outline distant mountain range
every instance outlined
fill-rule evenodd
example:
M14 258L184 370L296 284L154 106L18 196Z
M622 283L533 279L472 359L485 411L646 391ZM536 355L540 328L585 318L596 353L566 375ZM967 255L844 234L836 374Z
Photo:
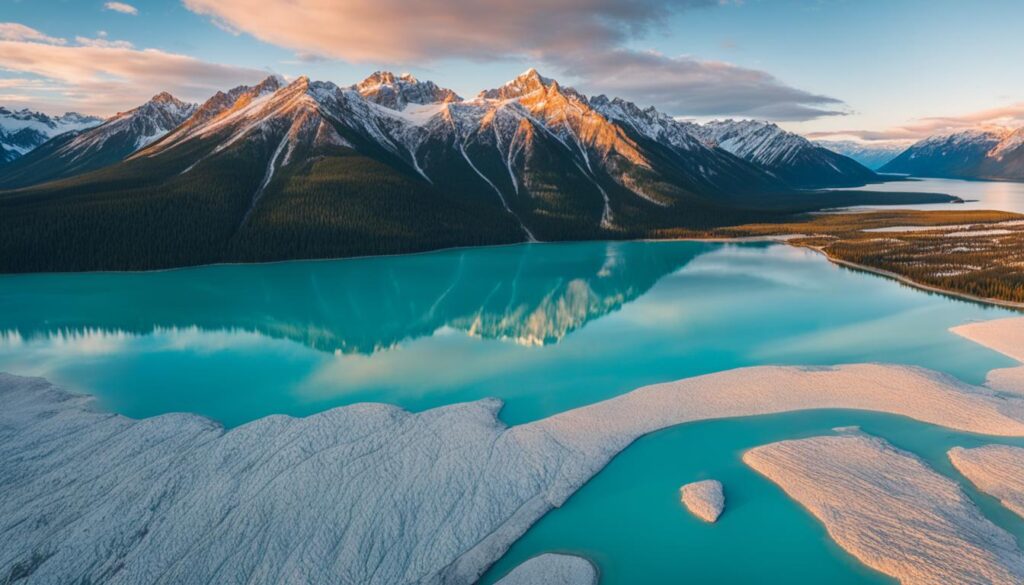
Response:
M990 179L1020 181L1024 180L1024 128L1014 129L980 129L930 137L914 144L904 152L880 169L882 172L903 173L916 176L973 179Z
M381 71L348 88L301 77L289 83L279 77L218 93L197 107L163 94L96 127L63 134L0 169L0 205L0 270L83 270L105 268L148 268L214 262L395 253L451 246L538 240L638 237L677 227L706 227L828 207L903 199L948 201L948 197L799 190L809 186L862 184L879 178L863 166L768 124L729 121L697 126L617 98L588 97L530 69L504 85L467 100L431 82Z
M116 115L99 125L94 124L66 132L32 150L5 167L0 168L0 187L30 185L81 174L120 162L133 153L161 137L190 117L196 111L197 105L182 102L165 92L157 95L140 107Z
M74 112L69 112L61 116L52 117L45 114L24 109L15 111L0 107L0 166L10 162L29 152L55 136L71 131L76 131L98 125L104 121L98 117L82 115Z
M817 141L817 145L850 158L873 170L878 170L906 150L907 146L900 144L875 144L859 142L851 140L838 140L834 141Z
M691 132L709 146L718 146L738 156L763 168L792 186L807 188L858 186L880 181L879 177L872 171L854 160L813 143L799 135L784 131L775 124L753 120L727 120L711 122L702 126L693 126Z

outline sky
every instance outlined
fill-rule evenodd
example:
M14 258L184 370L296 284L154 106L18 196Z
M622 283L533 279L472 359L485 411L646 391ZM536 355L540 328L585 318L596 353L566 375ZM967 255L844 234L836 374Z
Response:
M1024 80L1019 63L1024 51L1024 0L369 0L0 0L0 105L58 114L70 110L105 116L132 108L162 90L198 103L217 91L255 82L272 73L292 78L302 75L347 86L380 69L412 73L470 97L484 89L496 87L530 67L586 93L619 96L685 119L762 118L814 138L909 142L931 134L979 126L1024 124Z

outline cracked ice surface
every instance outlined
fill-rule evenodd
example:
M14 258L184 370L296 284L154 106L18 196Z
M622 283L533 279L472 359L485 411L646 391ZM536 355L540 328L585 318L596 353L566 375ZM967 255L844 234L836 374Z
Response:
M967 449L957 447L950 450L948 456L955 467L980 490L998 499L1004 506L1018 515L1024 518L1024 448L1001 445L987 445L982 447Z
M823 523L832 539L863 563L908 585L997 584L1018 585L1024 581L1024 559L1012 535L988 521L955 482L935 472L912 454L899 450L879 439L863 435L843 435L777 442L745 452L743 461L781 487L791 497L804 506Z
M98 411L87 397L65 393L45 381L0 374L0 551L0 579L20 577L27 583L249 583L324 582L357 584L472 583L534 522L564 501L632 441L646 433L684 422L825 408L858 409L892 413L959 430L993 435L1024 436L1024 397L971 386L936 372L903 366L866 364L823 368L767 367L744 368L652 386L511 429L498 420L499 401L485 400L412 413L387 405L363 404L333 409L302 419L275 415L226 431L204 417L175 413L138 421Z
M974 342L1005 355L1019 362L1024 362L1024 318L1006 318L1002 319L966 324L952 328L951 331ZM994 389L1006 392L1024 393L1024 366L1013 367L993 370L987 376L986 385Z
M545 553L529 559L516 567L507 575L498 581L496 585L598 585L598 574L593 564L584 558L562 554Z

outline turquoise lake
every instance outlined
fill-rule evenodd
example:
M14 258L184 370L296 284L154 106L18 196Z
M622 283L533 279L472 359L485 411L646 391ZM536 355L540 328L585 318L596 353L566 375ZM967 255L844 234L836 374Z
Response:
M970 321L1007 317L1015 313L915 290L882 278L834 266L815 253L778 244L720 244L689 242L586 242L456 250L410 256L238 266L216 266L147 273L44 274L0 276L0 371L43 376L69 389L97 395L101 407L138 418L176 411L200 413L231 427L271 414L306 415L346 404L376 400L415 410L491 396L505 400L502 419L514 425L594 402L649 384L744 366L762 364L836 364L869 361L920 365L980 384L989 370L1014 365L1008 358L950 334L947 328ZM689 424L652 434L632 445L566 503L536 524L483 579L491 583L523 559L548 550L579 552L599 565L603 583L751 583L768 574L785 583L888 583L835 546L815 519L740 461L744 449L778 440L831 432L832 427L857 425L923 457L936 469L963 483L944 458L948 447L989 441L896 417L859 412L825 411ZM689 516L678 501L679 485L709 476L724 482L728 506L718 524L708 526ZM1023 523L965 484L965 488L989 517L1024 541Z

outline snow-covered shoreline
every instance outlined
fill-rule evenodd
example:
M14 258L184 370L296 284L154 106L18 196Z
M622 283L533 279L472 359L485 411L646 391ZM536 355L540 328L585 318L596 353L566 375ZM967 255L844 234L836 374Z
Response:
M497 417L500 401L484 400L411 413L389 405L361 404L333 409L303 419L272 415L228 431L200 416L174 413L137 421L97 410L88 397L66 393L41 380L0 374L0 538L0 574L26 574L28 584L88 580L95 583L206 583L230 578L247 582L472 583L536 521L568 498L624 448L645 433L688 422L816 409L854 409L896 414L958 430L992 435L1024 436L1024 396L999 394L925 369L891 365L864 364L832 367L751 367L651 386L528 424L508 428Z

